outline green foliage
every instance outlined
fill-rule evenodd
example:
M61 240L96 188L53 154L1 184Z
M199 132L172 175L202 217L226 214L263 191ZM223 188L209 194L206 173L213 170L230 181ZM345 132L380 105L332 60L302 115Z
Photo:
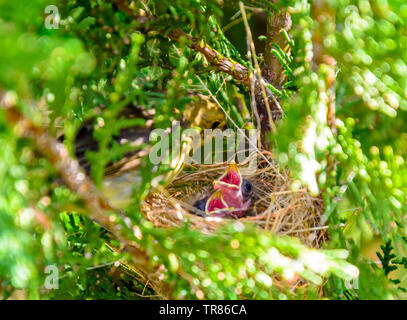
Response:
M391 240L388 240L385 245L381 245L381 248L383 252L383 256L380 252L377 252L377 256L378 256L382 264L383 269L386 275L387 275L392 271L397 269L397 266L393 265L389 265L393 262L391 261L397 256L394 254L390 252L394 249L391 245Z
M336 28L331 30L328 18L321 25L312 19L312 7L304 1L298 1L292 11L295 44L293 53L295 63L292 69L298 93L282 103L287 116L279 124L278 137L279 160L290 167L298 179L316 193L322 192L326 207L325 218L333 225L352 223L351 209L356 207L362 214L352 232L342 232L340 228L333 228L331 245L361 246L361 240L367 236L364 232L380 234L383 239L389 237L399 244L397 256L405 251L405 236L406 184L404 151L405 145L405 110L405 79L399 78L406 62L404 44L406 16L403 1L332 1L328 3L333 9ZM312 34L317 28L323 34L322 49L336 60L335 106L337 134L333 136L327 120L329 103L326 97L333 94L325 85L330 68L320 63L318 71L312 68L314 56ZM347 240L359 233L356 244ZM349 210L349 214L340 214L341 210ZM292 188L298 188L299 183L294 183Z
M328 276L333 274L341 278L349 280L354 276L355 268L344 260L348 253L344 250L332 250L320 251L307 248L296 239L285 237L271 237L263 232L238 222L232 224L219 231L216 236L204 236L196 231L192 231L187 224L183 227L167 233L153 229L150 222L144 221L142 230L148 230L163 246L156 252L158 260L163 262L167 268L166 279L174 289L176 298L196 298L199 294L198 287L207 299L235 299L239 297L262 299L284 299L299 296L301 292L292 293L289 289L281 291L272 286L273 280L269 275L276 272L289 279L296 272L312 283L306 295L315 294L316 286L322 283L322 276ZM188 273L192 277L180 278L176 272ZM146 246L151 246L151 239L147 239L141 242ZM223 254L213 254L213 252L222 252Z
M393 247L391 243L391 240L388 240L385 244L380 246L382 250L383 254L379 252L376 253L380 260L382 264L382 267L386 276L388 276L390 272L397 270L398 270L398 265L405 267L403 268L407 268L406 261L407 263L407 258L405 257L400 258L402 259L395 259L396 255L392 252L394 248ZM395 284L400 284L401 281L398 279L390 279L391 282ZM406 288L399 286L398 289L404 292L406 292Z

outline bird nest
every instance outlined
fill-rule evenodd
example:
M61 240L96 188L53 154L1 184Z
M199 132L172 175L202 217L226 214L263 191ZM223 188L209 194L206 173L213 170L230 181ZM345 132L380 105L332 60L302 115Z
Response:
M320 248L328 238L327 228L321 224L321 217L323 213L323 206L322 199L313 196L305 189L291 190L292 180L287 171L281 170L273 161L271 153L263 152L264 157L259 158L256 172L251 176L245 176L253 185L253 197L252 204L247 213L240 221L256 225L277 235L287 235L299 238L302 243L312 248ZM222 163L213 165L186 165L182 171L165 190L150 195L146 200L142 210L145 215L155 226L168 228L175 227L189 220L191 227L208 234L214 233L220 225L233 222L232 218L227 219L196 216L197 209L193 206L194 202L213 192L212 182L224 172L227 164Z

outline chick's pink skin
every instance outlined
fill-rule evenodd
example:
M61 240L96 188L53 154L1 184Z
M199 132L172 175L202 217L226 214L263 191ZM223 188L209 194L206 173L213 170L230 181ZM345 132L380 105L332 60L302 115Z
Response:
M222 197L227 204L230 209L233 207L234 209L229 212L229 215L239 218L245 214L251 203L251 199L244 200L241 188L242 186L243 179L237 166L233 163L229 164L225 173L219 179L214 182L214 190L220 189L222 193Z

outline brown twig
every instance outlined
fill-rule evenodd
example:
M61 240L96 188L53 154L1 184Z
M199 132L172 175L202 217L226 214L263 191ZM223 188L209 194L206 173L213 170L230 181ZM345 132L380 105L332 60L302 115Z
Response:
M289 13L281 9L281 13L275 13L267 18L267 36L264 58L264 62L263 75L267 80L269 82L280 89L282 84L285 80L284 68L276 57L272 52L273 44L277 45L283 49L288 45L286 39L281 31L283 29L287 32L291 29L292 25L292 21Z
M201 40L195 38L180 29L174 29L169 32L162 32L163 35L172 40L177 42L184 41L193 51L201 53L212 66L219 72L224 72L233 77L236 81L243 83L250 91L252 78L254 78L255 96L257 100L262 101L258 105L259 112L265 133L271 129L276 129L273 120L281 118L281 109L271 91L265 86L266 80L261 76L261 72L258 64L255 59L257 77L245 66L231 59L224 56L220 53ZM126 0L114 0L118 8L132 17L142 26L148 29L148 23L157 19L153 16L143 15L138 14L126 4ZM268 103L270 98L273 103ZM254 58L256 58L254 53Z
M242 2L239 2L239 6L241 11L246 31L247 36L249 40L250 48L253 58L256 70L257 79L256 83L260 86L261 95L263 99L267 114L265 118L263 111L261 116L269 121L264 124L266 124L265 128L270 129L275 133L276 129L273 119L271 110L266 91L264 81L261 75L261 72L257 58L256 52L251 32L248 22L244 6Z
M177 42L181 41L183 39L191 49L204 55L208 62L218 70L226 73L230 75L235 79L243 83L247 86L249 86L250 73L248 68L237 62L220 54L220 53L203 42L191 36L180 29L175 29L164 35L170 39ZM139 15L128 6L125 0L114 0L118 8L129 15L141 25L145 25L149 22L156 20L155 16L147 16Z

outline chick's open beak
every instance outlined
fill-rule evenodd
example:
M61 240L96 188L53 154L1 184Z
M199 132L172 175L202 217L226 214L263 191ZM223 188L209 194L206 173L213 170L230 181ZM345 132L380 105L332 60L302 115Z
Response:
M217 180L214 181L214 188L217 189L221 187L222 186L234 189L240 189L242 184L243 179L237 166L235 162L231 162L228 166L225 173Z
M208 215L223 211L226 209L228 209L228 205L227 204L224 200L222 196L222 193L220 189L219 189L213 193L209 198L206 203L205 209L205 213Z

